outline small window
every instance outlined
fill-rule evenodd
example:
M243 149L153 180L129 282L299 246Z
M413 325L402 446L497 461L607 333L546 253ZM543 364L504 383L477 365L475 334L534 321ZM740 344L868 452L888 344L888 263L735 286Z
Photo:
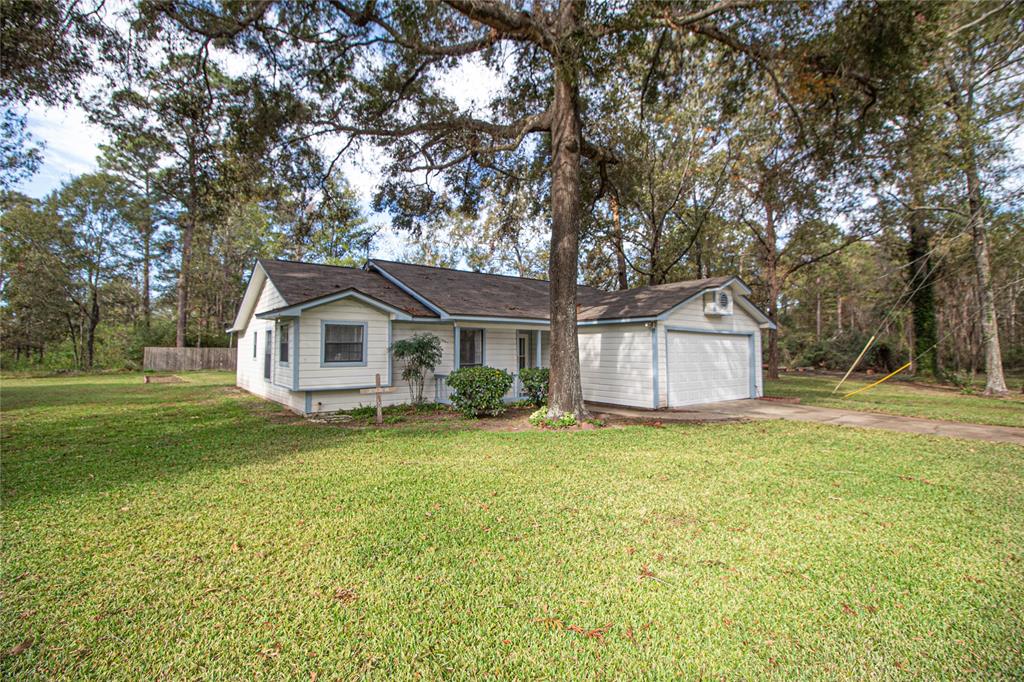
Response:
M272 352L273 347L272 340L272 331L267 329L266 333L264 353L264 378L268 380L271 378Z
M290 329L289 325L282 325L279 330L279 361L282 363L287 363L289 356L289 333Z
M729 298L727 293L723 291L719 295L719 306L724 309L728 307L729 303Z
M258 332L253 331L252 358L255 359L257 358L257 350Z
M324 323L323 330L323 363L365 363L365 325L359 324Z
M459 367L466 367L481 366L484 361L483 351L484 349L484 331L481 329L460 329L459 348Z

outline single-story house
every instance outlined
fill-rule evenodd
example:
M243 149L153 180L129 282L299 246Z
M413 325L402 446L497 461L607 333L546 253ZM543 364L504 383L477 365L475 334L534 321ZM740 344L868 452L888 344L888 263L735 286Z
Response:
M547 281L371 259L362 269L277 260L260 260L255 266L232 328L238 339L237 386L303 414L349 409L373 403L375 397L359 391L373 386L378 373L383 385L398 389L383 396L387 404L408 402L411 396L389 351L393 342L424 331L437 335L443 343L443 360L426 382L426 399L448 401L447 374L460 367L485 364L517 374L522 367L549 366L549 286ZM725 276L610 292L582 285L578 290L578 333L584 399L591 402L653 409L762 396L761 329L773 326L765 314L747 300L751 290L738 278ZM518 379L507 397L515 400L520 394Z

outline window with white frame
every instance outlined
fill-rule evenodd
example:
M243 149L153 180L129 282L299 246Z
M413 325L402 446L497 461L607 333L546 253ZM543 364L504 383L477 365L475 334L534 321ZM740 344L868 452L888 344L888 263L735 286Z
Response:
M252 358L255 359L257 358L257 348L258 332L253 331L252 334L253 341L252 348Z
M468 329L460 328L459 333L459 367L466 367L481 366L484 361L484 331L481 329Z
M323 364L364 364L366 360L365 354L366 326L361 323L343 323L323 322Z

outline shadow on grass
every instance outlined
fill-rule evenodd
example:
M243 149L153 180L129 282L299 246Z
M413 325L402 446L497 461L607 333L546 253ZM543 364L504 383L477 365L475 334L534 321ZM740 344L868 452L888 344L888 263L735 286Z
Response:
M431 439L431 447L442 453L446 440L465 430L454 424L440 430L429 424L387 429L350 429L311 424L277 405L222 385L152 384L84 382L17 388L6 391L0 440L4 455L0 463L4 505L30 505L106 493L156 481L164 482L198 472L273 462L323 448L357 447L369 457L386 457L403 450L401 443L416 439Z

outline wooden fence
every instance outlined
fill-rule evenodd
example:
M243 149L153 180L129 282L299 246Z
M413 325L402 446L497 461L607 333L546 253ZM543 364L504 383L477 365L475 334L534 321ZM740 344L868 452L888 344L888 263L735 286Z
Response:
M164 347L144 347L144 369L155 371L172 371L215 370L234 371L236 367L237 348L186 348Z

